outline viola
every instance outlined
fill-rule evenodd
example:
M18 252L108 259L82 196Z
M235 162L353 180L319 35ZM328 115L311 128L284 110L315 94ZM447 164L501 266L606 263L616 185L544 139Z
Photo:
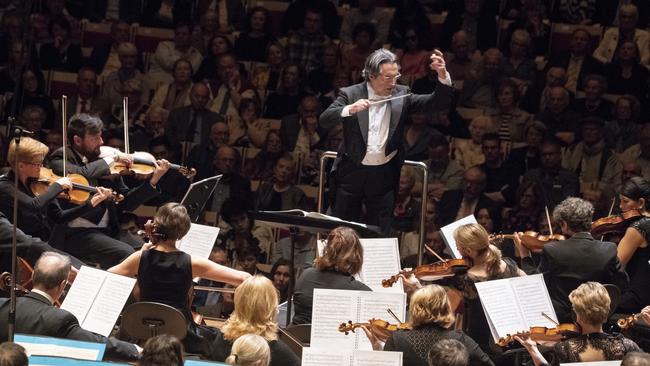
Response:
M497 345L504 347L513 342L516 341L515 336L524 337L528 337L537 342L559 342L577 336L581 334L581 330L579 326L575 324L563 323L552 328L537 326L530 327L528 331L521 332L511 335L509 334L505 337L501 338L496 341Z
M67 200L72 203L80 205L86 203L91 194L97 193L97 188L89 185L88 180L83 176L79 174L68 174L67 176L72 182L72 189L64 191L59 194L59 198ZM29 184L33 194L38 196L46 192L50 185L54 183L62 177L55 175L52 170L41 166L39 178L34 180ZM120 194L113 192L112 199L118 202L123 200L125 198Z
M386 288L390 287L402 277L408 277L412 274L416 276L417 279L428 281L434 281L443 277L452 276L458 273L466 272L470 265L466 259L450 259L447 260L425 265L421 265L411 270L404 270L397 274L392 276L388 279L382 280L382 286Z
M383 342L386 342L391 333L398 330L411 330L412 328L411 324L407 323L392 324L384 320L378 319L372 319L367 323L353 323L351 320L346 323L341 323L339 326L339 331L345 333L346 335L350 332L355 332L355 329L361 327L365 326L371 328L372 332Z
M611 233L623 233L631 223L643 216L641 212L635 209L632 209L617 215L613 215L598 219L592 223L591 230L592 236L597 237Z
M155 163L156 159L150 153L144 152L137 152L130 154L125 154L114 148L107 146L100 146L100 158L119 155L131 157L133 163L129 165L119 162L112 164L111 169L111 174L123 174L126 172L132 172L136 174L145 175L152 174L155 169ZM196 175L196 170L193 168L189 168L176 164L170 164L170 169L176 170L187 178L190 179Z
M544 245L550 242L555 241L561 241L566 240L565 236L560 234L544 235L534 231L526 231L520 237L522 244L528 249L532 251L541 251ZM514 234L491 234L489 238L490 240L509 239L514 239Z

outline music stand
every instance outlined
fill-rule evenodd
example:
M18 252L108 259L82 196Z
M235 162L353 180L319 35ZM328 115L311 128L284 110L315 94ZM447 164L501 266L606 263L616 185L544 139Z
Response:
M299 210L291 210L289 211L250 211L250 213L257 223L264 223L270 226L288 229L291 236L291 244L289 269L290 274L287 298L287 309L286 326L289 327L292 305L292 296L294 288L295 278L295 237L299 229L309 232L313 234L320 233L325 234L337 227L343 226L355 229L360 237L369 238L377 238L382 237L379 227L346 221L336 218L317 213L309 213Z
M213 193L222 176L223 175L217 175L191 184L188 190L181 201L181 204L185 206L192 222L197 223L202 212L209 198Z

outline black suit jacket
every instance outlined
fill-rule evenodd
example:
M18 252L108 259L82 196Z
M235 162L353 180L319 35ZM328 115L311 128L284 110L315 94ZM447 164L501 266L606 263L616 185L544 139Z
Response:
M327 130L333 127L339 122L343 122L344 142L338 152L339 159L346 155L355 165L360 165L366 153L369 122L369 111L365 110L347 117L340 117L344 107L359 100L368 98L368 83L364 82L341 89L337 98L321 115L319 119L320 126ZM431 110L449 105L453 91L453 87L439 84L433 94L424 95L413 95L388 102L391 109L390 125L385 153L387 155L398 149L398 158L401 163L403 159L403 142L404 128L410 110ZM407 86L397 85L393 91L391 97L407 94L411 91Z
M26 295L17 298L16 315L16 333L38 335L69 339L106 344L105 358L125 360L134 360L139 358L139 353L133 344L95 334L81 328L77 319L72 313L52 306L46 298L34 292L30 292ZM9 299L3 298L0 302L0 342L7 341L7 320L9 309Z
M180 144L180 141L185 141L192 118L192 106L186 106L174 109L170 112L167 123L166 134L170 141L177 149ZM224 121L223 116L219 114L206 109L202 113L201 138L200 144L204 144L208 143L210 131L213 124L219 121Z
M439 225L442 226L449 224L455 221L456 216L461 205L463 197L463 190L453 190L445 191L439 202L439 206L438 213L439 211L438 219ZM473 214L476 216L480 208L495 208L499 205L494 201L485 196L481 195L479 199Z
M583 90L582 82L585 76L592 74L599 74L604 75L605 70L602 64L590 55L585 55L580 71L578 78L578 85L577 83L578 90ZM545 71L552 67L561 67L567 70L570 62L571 54L567 52L554 56L550 59L545 69Z
M159 190L152 187L148 181L135 188L131 189L124 183L121 177L109 181L100 178L110 174L110 167L102 158L88 163L83 163L81 155L67 147L67 162L66 167L67 173L73 173L80 174L87 178L91 185L100 185L112 189L118 193L124 195L124 200L117 204L106 201L92 209L87 213L81 216L92 222L97 223L98 211L103 212L104 209L108 209L109 215L109 228L113 234L119 230L119 215L121 211L132 211L145 202L160 194ZM61 147L52 153L49 158L49 167L53 170L55 174L62 175L63 171L63 151ZM60 230L60 224L54 231ZM62 238L57 235L57 239Z
M92 51L88 62L88 66L92 68L100 75L110 55L111 50L113 46L110 42L99 46L95 46ZM140 71L144 71L144 65L142 57L142 53L138 51L137 58L137 67Z
M282 118L281 121L280 130L279 131L282 143L286 151L293 151L295 148L301 126L300 118L299 114L292 114ZM318 128L317 132L321 138L321 141L323 141L323 137L327 134L322 128Z
M614 243L596 240L588 233L583 232L575 234L567 240L546 244L543 248L539 263L537 267L529 256L522 261L522 268L528 273L542 273L552 302L560 322L566 322L571 321L571 304L568 297L570 293L581 284L588 281L594 281L604 284L613 284L617 286L623 291L627 288L629 281L628 276L622 268L617 256L617 249Z

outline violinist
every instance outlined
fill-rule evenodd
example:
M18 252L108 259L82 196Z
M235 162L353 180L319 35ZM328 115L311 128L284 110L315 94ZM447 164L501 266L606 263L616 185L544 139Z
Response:
M632 219L617 247L617 254L620 261L630 278L630 285L627 291L623 292L618 311L629 314L638 313L645 305L650 304L650 267L649 263L650 257L650 214L647 209L650 204L650 182L641 177L632 177L623 183L620 192L620 202L619 206L622 212L628 212L636 209L640 215Z
M521 242L521 233L514 234L514 240L518 255L521 259L523 269L528 273L542 273L559 322L571 322L571 306L569 302L569 293L582 283L588 281L596 281L602 283L614 284L623 290L627 288L628 280L627 276L622 269L616 254L616 247L614 243L601 241L593 238L590 232L594 208L588 201L574 197L569 197L560 203L554 208L552 216L554 221L560 225L562 234L569 238L563 241L549 242L542 247L539 263L534 262L530 252Z
M383 348L384 351L395 351L403 353L403 364L411 366L428 366L427 356L429 351L435 343L445 339L452 339L460 341L465 347L469 355L469 366L494 365L488 356L478 345L475 341L464 333L453 329L455 318L449 299L444 288L438 285L428 285L417 290L411 296L409 306L410 322L412 326L412 330L398 330L391 332ZM363 326L365 332L372 344L374 350L382 350L381 343L371 327Z
M535 366L546 365L554 365L577 362L620 360L628 353L642 351L636 343L620 334L608 334L603 331L603 325L608 319L610 308L610 297L604 286L596 282L587 282L582 284L569 294L569 300L575 315L576 322L581 330L581 335L556 343L551 354L550 363L540 352L535 341L526 336L519 336L515 337L526 349L530 354Z
M100 181L115 192L124 195L125 199L118 204L104 202L78 218L69 222L61 228L61 236L56 239L62 243L64 250L84 260L99 264L101 268L107 268L118 263L134 252L133 247L116 239L119 228L119 211L132 211L142 204L160 193L156 186L162 176L168 171L170 164L165 160L157 160L155 170L148 181L133 189L129 190L119 175L110 175L110 166L116 162L131 164L131 158L122 153L100 158L99 151L103 143L102 134L103 123L99 118L86 114L77 114L72 117L67 126L68 138L66 173L74 173L82 175L93 185ZM49 160L50 167L57 175L63 175L63 147L51 153ZM112 179L100 179L108 175Z
M8 160L11 169L8 174L0 176L0 210L6 217L13 217L13 203L14 195L17 195L18 209L18 226L24 233L41 239L45 241L49 240L51 233L50 223L59 224L66 223L87 212L101 203L112 195L112 190L101 187L97 188L98 193L92 196L86 203L63 210L56 197L64 191L72 189L72 181L66 177L62 177L52 184L43 194L36 196L30 187L30 183L39 178L43 161L49 150L47 146L39 141L25 136L20 142L18 150L17 163L14 164L16 156L16 145L14 140L10 143L8 151ZM18 178L18 192L15 191L14 181L16 174Z
M191 301L192 278L199 277L236 286L251 276L248 273L232 269L215 263L207 259L192 256L176 249L175 243L188 233L191 223L186 207L174 202L166 204L159 208L154 217L152 230L149 234L151 242L145 245L142 250L135 252L122 262L108 270L109 272L131 277L137 277L140 294L140 301L151 301L165 304L180 310L188 320L188 332L183 342L186 352L199 353L209 357L210 351L209 343L215 335L193 323L190 307Z
M484 351L489 351L492 343L489 328L474 283L526 275L518 267L515 261L510 258L503 258L500 250L489 242L489 234L481 224L467 224L459 227L454 231L453 235L458 250L462 256L470 261L471 266L465 274L457 275L451 278L450 283L451 288L448 293L453 309L457 308L461 300L464 300L466 329L469 336L473 338Z

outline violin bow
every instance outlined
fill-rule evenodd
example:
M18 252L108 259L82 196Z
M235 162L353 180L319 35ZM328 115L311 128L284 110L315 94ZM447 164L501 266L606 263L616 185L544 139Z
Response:
M390 308L387 308L387 312L396 320L398 324L402 324L403 323Z
M615 206L616 201L616 197L613 197L612 200L608 214L608 216L612 216L613 210ZM604 240L605 234L602 234L600 239L602 242L603 238Z
M549 232L551 237L553 236L553 230L551 222L549 213L548 206L545 206L545 212L548 225L549 228Z
M541 312L541 315L551 322L557 326L560 324L544 312Z
M125 155L130 153L129 140L129 136L128 132L129 128L128 123L128 97L123 97L123 119L124 141L124 150Z
M62 123L62 134L63 138L62 145L63 149L62 150L63 154L62 157L63 161L62 172L62 176L66 178L67 166L67 147L66 149L67 141L67 95L63 94L61 98Z
M432 249L426 244L424 246L427 251L431 254L438 258L440 261L444 262L445 260L440 256Z

